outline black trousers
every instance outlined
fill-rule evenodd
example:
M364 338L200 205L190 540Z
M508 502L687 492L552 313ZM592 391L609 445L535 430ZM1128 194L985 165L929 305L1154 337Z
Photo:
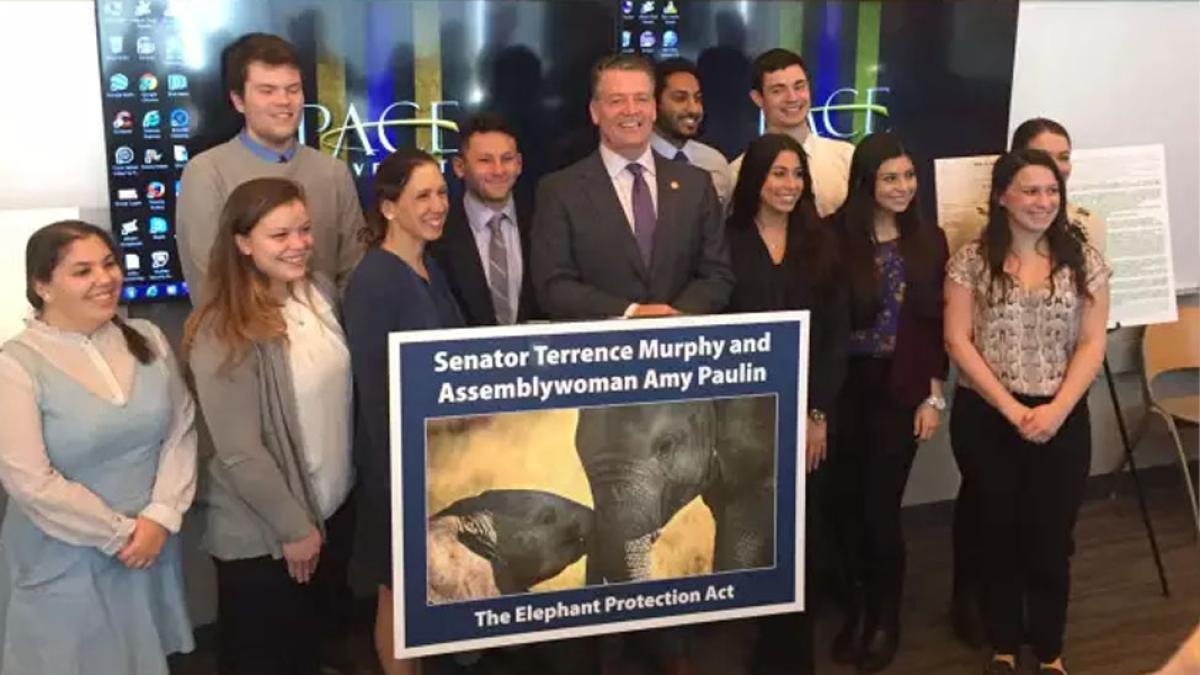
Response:
M897 623L906 564L906 547L900 519L901 502L917 447L913 431L915 407L896 403L889 392L891 359L853 356L849 361L846 380L838 404L839 425L838 444L833 458L838 546L844 570L852 585L861 584L866 624Z
M978 498L984 575L984 614L991 645L996 652L1015 654L1027 635L1039 660L1048 663L1061 655L1070 585L1069 561L1073 546L1072 534L1086 483L1091 455L1090 418L1085 398L1075 406L1055 436L1045 444L1026 442L1005 418L974 391L961 386L956 392L951 421L951 440L960 459L965 479L971 482ZM1017 396L1018 400L1031 407L1050 402L1050 397Z
M816 470L806 475L805 538L805 612L773 615L757 619L758 625L756 645L751 659L753 675L806 675L815 672L814 623L826 601L828 589L843 584L838 578L837 561L831 550L832 537L829 506L831 473L829 459L835 436L831 432L828 437L827 460ZM803 466L805 451L801 448L799 460Z
M308 584L298 584L290 577L285 560L268 556L228 561L216 560L218 603L218 671L221 675L319 675L324 649L345 636L349 628L352 599L347 583L347 568L354 529L354 501L352 496L325 522L326 536L315 574Z

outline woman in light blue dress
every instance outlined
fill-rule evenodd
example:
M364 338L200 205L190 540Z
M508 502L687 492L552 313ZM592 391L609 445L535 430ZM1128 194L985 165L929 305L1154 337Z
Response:
M6 675L167 675L166 655L194 648L181 575L178 529L194 494L196 453L192 403L162 333L146 321L125 322L115 315L123 278L113 244L104 231L82 222L64 221L44 227L32 236L26 250L27 296L36 311L25 330L0 348L0 408L6 417L0 428L0 480L9 498L0 538L10 577L2 671Z

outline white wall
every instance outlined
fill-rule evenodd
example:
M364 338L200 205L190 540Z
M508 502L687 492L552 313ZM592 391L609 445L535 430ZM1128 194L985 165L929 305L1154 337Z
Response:
M1024 2L1020 5L1009 132L1025 119L1039 115L1057 120L1068 129L1077 148L1165 143L1168 178L1169 212L1177 287L1192 289L1200 288L1200 159L1200 2L1160 1L1073 1Z

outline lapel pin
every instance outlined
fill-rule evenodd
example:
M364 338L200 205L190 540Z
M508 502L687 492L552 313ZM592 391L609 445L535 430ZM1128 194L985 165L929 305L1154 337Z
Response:
M679 188L679 183L676 181L672 180L670 183L670 188L673 190L678 190Z

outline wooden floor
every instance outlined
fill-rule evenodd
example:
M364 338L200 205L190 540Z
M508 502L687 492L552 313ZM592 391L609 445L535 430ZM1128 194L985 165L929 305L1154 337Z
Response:
M1091 485L1097 496L1085 503L1076 532L1077 550L1073 565L1073 587L1066 641L1066 662L1074 675L1132 675L1157 669L1200 619L1200 548L1178 472L1164 467L1149 477L1148 502L1170 584L1170 598L1162 596L1144 527L1126 476L1115 481L1123 490L1111 498L1105 484ZM886 672L897 675L943 675L980 672L985 655L965 648L952 638L945 616L950 580L950 509L942 505L909 510L905 515L910 554L903 615L903 640L897 660ZM200 631L200 650L172 662L174 675L209 675L214 672L209 629ZM821 675L854 672L829 662L828 647L837 617L824 617L818 628L818 671ZM373 672L370 645L365 628L356 641L356 660L362 662L365 672ZM488 673L480 668L453 670L463 673Z
M1200 549L1178 472L1165 474L1165 467L1146 494L1170 586L1170 597L1163 596L1134 494L1094 498L1084 504L1076 533L1077 549L1072 568L1073 585L1065 647L1066 663L1074 675L1131 675L1156 670L1200 620ZM909 570L903 613L904 631L900 653L888 672L896 675L980 673L985 655L971 651L953 639L945 616L950 585L949 512L938 508L935 513L908 514ZM818 669L821 674L854 672L830 663L824 653ZM821 628L826 646L835 627L826 620ZM1127 488L1127 475L1119 483Z

